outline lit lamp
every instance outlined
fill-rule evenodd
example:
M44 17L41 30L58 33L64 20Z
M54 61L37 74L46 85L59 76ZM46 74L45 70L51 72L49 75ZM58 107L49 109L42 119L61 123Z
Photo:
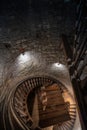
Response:
M22 53L24 55L25 50L22 46L21 48L19 48L20 53Z

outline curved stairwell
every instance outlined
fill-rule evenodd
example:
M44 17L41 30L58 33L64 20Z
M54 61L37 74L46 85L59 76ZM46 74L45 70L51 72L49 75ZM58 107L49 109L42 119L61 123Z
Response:
M33 124L33 120L30 113L29 112L27 102L28 96L29 94L33 89L37 87L37 88L43 86L43 85L47 85L51 84L56 83L60 86L61 92L63 95L65 102L67 102L67 106L65 107L68 107L71 119L71 120L64 122L61 124L62 123L53 126L53 130L72 130L75 122L76 116L76 104L72 101L71 101L72 99L72 98L69 92L60 82L53 79L49 77L33 77L35 78L31 78L27 79L18 85L14 94L13 102L13 106L14 112L16 116L16 119L17 117L19 121L20 119L20 122L29 128L31 128L32 124ZM68 100L69 98L71 102L69 102L66 97L67 94ZM38 129L40 129L39 126Z
M67 104L68 107L71 120L65 122L61 124L58 124L53 127L53 130L73 130L73 128L76 118L76 105L71 95L67 89L68 88L62 87L64 100L68 103Z

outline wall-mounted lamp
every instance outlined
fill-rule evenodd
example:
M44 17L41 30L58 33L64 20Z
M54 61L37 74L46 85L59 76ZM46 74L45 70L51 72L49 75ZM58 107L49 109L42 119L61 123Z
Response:
M25 50L22 46L21 48L19 48L20 53L24 55Z

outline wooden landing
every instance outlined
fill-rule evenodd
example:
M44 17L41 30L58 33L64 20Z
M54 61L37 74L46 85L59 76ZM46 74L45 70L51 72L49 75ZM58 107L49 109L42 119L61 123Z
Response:
M38 101L39 117L39 126L42 128L50 126L55 124L62 123L65 121L70 120L69 111L68 113L68 108L66 107L66 103L65 103L63 98L62 95L61 91L57 84L54 84L52 85L44 88L46 89L42 90L44 92L41 92L41 90L39 91L38 92ZM45 93L44 99L47 98L47 100L46 108L47 109L43 110L43 104L41 100L41 93L46 92Z

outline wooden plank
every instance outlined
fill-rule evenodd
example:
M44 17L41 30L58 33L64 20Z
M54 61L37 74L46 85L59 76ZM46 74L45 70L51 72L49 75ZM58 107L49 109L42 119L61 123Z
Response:
M43 119L47 118L46 119L57 117L65 114L67 114L69 113L65 110L67 109L60 109L62 110L58 110L54 111L55 110L48 112L47 110L46 113L40 113L40 120ZM52 112L53 112L53 114L49 114Z
M39 124L43 129L45 125L45 127L49 126L54 125L58 123L62 123L68 119L69 120L70 120L67 115L66 113L65 115L61 115L61 116L50 119L50 122L48 119L42 120L39 122Z
M66 110L66 106L63 104L64 105L60 105L47 107L45 111L43 111L40 109L38 110L42 112L42 114L45 113L43 114L48 113L49 113L57 111L61 111Z
M43 92L45 92L46 95L45 95L47 99L47 102L45 110L43 110L44 105L42 103L40 99L40 95L38 92L38 100L39 116L39 120L40 118L39 122L40 124L44 124L43 127L50 126L48 125L53 125L51 121L51 120L55 120L53 121L55 125L56 122L57 124L59 120L60 121L62 122L66 120L66 121L69 120L70 120L69 111L68 113L68 108L66 107L66 103L65 103L63 98L62 95L60 88L57 87L57 84L54 84L54 87L53 85L45 88ZM66 119L65 120L61 118L65 118L63 117L66 116ZM47 122L49 123L46 123Z
M71 48L68 42L67 37L65 34L62 34L62 39L65 51L67 58L72 59L73 55Z

